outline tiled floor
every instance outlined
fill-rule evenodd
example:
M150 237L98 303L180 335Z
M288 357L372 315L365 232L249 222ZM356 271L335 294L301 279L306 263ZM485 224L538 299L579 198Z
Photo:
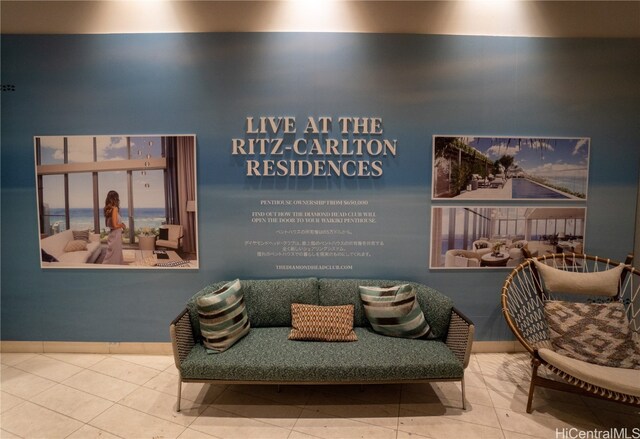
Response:
M466 373L468 410L461 410L459 385L452 383L361 386L284 386L279 394L274 386L209 385L187 384L183 386L183 411L175 413L177 373L171 356L2 353L1 358L0 438L170 438L193 439L216 438L243 439L264 438L301 439L324 438L408 439L433 438L557 438L556 429L574 428L589 432L628 427L640 427L640 412L629 407L553 391L537 390L533 415L525 412L529 370L526 354L474 354Z

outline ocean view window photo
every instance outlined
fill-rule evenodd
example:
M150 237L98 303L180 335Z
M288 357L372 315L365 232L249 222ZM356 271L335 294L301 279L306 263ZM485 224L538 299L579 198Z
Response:
M466 207L442 206L432 208L430 268L467 268L508 268L512 269L522 263L527 258L557 253L584 254L586 207L527 206L505 207L470 206Z
M38 136L34 137L41 268L198 268L197 200L196 195L196 139L194 135L102 135L98 136Z
M586 138L483 137L447 136L433 136L433 199L478 200L526 200L585 201L587 197L590 139Z

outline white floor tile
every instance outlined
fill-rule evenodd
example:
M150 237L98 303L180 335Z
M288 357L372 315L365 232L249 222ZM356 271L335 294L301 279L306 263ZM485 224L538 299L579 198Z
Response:
M50 439L65 438L75 431L82 427L83 423L53 411L29 402L26 402L16 407L1 414L1 419L2 429L25 438L45 438Z
M85 423L89 421L113 405L113 402L67 386L59 384L34 397L30 400L37 404Z
M309 410L304 410L292 430L320 438L330 439L341 438L347 439L354 438L381 439L395 439L397 432L393 429L380 427L350 419L335 417L327 414Z
M25 399L28 399L42 392L47 389L57 384L55 382L12 367L10 367L3 370L0 376L0 386L3 391L15 396Z
M0 388L1 438L20 437L86 439L177 437L184 439L278 439L349 438L416 439L463 438L532 439L555 437L556 429L576 427L585 430L640 426L640 409L615 403L542 388L536 388L532 415L525 412L529 383L528 354L473 354L466 372L467 410L461 410L461 383L441 382L421 384L349 386L282 386L279 393L275 385L214 385L194 383L183 384L181 413L175 412L178 383L178 374L170 355L139 355L3 353Z
M496 411L502 429L518 433L540 437L556 437L556 431L564 428L583 427L583 423L573 423L552 417L533 414L520 413L512 411L497 409Z
M89 370L85 370L64 381L63 384L71 387L114 402L118 401L138 388L139 386L119 379L108 376Z
M214 402L225 389L227 385L214 385L199 383L182 383L182 400L187 400L197 402L201 404L209 404ZM144 387L159 391L173 396L177 401L178 380L178 376L162 372L144 384Z
M159 374L159 370L139 365L116 358L108 357L92 366L88 369L129 382L140 385L144 384Z
M24 402L25 400L21 398L2 391L0 393L0 413L9 410L14 407Z
M66 438L69 439L119 439L118 437L112 434L89 425L85 424L84 426Z
M400 414L398 430L404 432L423 436L436 439L457 439L461 438L470 439L487 439L492 438L499 439L503 439L503 435L502 430L498 427L490 427L462 421L441 416L433 415L427 415L409 410L401 410Z
M299 432L295 431L291 431L290 435L289 435L288 439L317 439L317 436L313 436L309 435Z
M2 352L4 353L0 353L0 362L4 365L12 366L28 359L34 357L39 354L31 353L8 353Z
M317 388L323 392L346 397L366 402L372 402L386 404L398 404L402 390L402 385L398 384L381 384L379 385L339 385L321 386Z
M311 396L305 406L305 409L338 417L352 419L361 422L391 429L397 429L398 408L398 404L369 403L340 395L325 393L320 389Z
M16 368L53 381L60 382L74 375L83 370L83 369L77 366L67 363L58 360L44 355L37 355L19 363L14 366Z
M90 422L90 425L123 438L139 439L150 438L177 438L185 429L185 427L141 412L133 409L116 404Z
M402 431L398 431L397 434L396 439L431 439L427 436L419 435L415 433L411 433Z
M175 364L173 356L163 355L136 355L114 354L110 356L114 358L157 370L162 371L166 369L170 366L175 366Z
M106 355L94 354L66 353L45 353L44 355L51 358L83 368L87 368L92 366L97 363L103 360L108 357Z
M503 430L503 433L506 439L550 439L547 437L543 438L524 434L514 432L506 430Z
M5 439L21 439L21 437L7 431L3 429L0 429L0 438Z
M228 385L227 389L235 392L248 394L275 402L280 404L295 405L304 405L307 401L313 392L312 386L296 385L282 385L279 392L276 385Z
M143 387L140 387L119 401L120 404L128 407L181 425L185 427L189 426L205 409L206 405L195 403L185 399L181 403L181 411L176 413L176 398L167 394Z
M192 428L188 428L177 438L180 439L219 439L214 436L205 433L200 431L191 429Z
M464 375L465 379L465 385L468 387L478 387L485 388L486 386L484 378L482 374L473 372L467 370Z
M287 429L291 429L300 415L303 409L299 406L279 404L272 401L243 393L235 392L227 389L214 402L211 407L245 417Z
M505 381L518 382L528 379L531 374L531 367L529 361L529 354L521 353L506 354L504 353L488 353L486 354L477 354L476 358L483 376L491 376Z
M291 430L252 419L239 416L235 414L217 409L213 407L209 407L190 425L190 429L197 430L221 439L246 439L250 438L273 439L287 439Z
M598 399L600 398L586 397L580 397L580 398L584 404L592 408L596 412L603 410L609 412L613 411L614 412L626 413L632 415L634 415L640 419L640 407L621 404L613 401Z
M612 428L627 428L629 434L633 435L640 436L640 416L639 412L634 414L620 411L598 410L595 413L597 425L603 428L609 429Z

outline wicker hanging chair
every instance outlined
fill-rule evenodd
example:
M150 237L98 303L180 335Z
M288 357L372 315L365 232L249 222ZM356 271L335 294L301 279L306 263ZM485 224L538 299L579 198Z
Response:
M572 273L597 273L598 279L608 275L602 272L620 266L619 262L594 256L562 253L530 258L515 268L507 278L502 289L501 301L503 314L510 328L531 356L532 372L526 412L531 413L534 391L536 386L571 392L614 401L640 408L640 369L609 367L579 360L555 353L550 337L550 332L545 315L545 301L556 300L590 303L601 303L622 302L629 322L629 333L640 350L640 272L629 266L632 256L628 257L619 277L616 295L615 286L617 274L613 278L613 296L593 295L588 288L580 294L552 293L540 271L549 272L546 266ZM551 379L538 375L538 370L541 366L551 373ZM586 277L567 274L575 279ZM589 280L597 279L590 275Z

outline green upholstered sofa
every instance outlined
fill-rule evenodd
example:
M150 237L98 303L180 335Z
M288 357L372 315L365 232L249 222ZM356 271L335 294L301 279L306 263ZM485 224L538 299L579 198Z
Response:
M439 381L460 381L462 386L462 406L465 408L464 371L469 361L474 330L473 324L456 309L449 298L424 285L410 282L382 280L332 279L303 278L305 279L240 280L251 327L250 333L225 352L213 354L207 353L201 341L196 301L197 297L216 290L227 282L215 283L201 290L187 302L187 306L171 324L170 329L176 367L179 371L177 411L180 410L181 388L183 382L262 384L364 384ZM403 284L410 283L416 288L418 300L436 339L431 340L388 337L375 333L367 321L358 290L359 285L382 286ZM354 329L359 339L355 342L316 342L287 340L291 325L291 303L305 303L319 305L354 304Z

